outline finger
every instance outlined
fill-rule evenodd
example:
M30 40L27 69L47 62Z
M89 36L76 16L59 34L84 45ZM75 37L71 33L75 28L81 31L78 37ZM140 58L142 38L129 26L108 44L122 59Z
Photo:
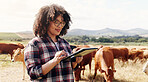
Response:
M67 53L63 50L62 49L60 56L61 57L62 56L66 56Z
M63 55L65 56L58 57L61 59L65 58L67 56Z

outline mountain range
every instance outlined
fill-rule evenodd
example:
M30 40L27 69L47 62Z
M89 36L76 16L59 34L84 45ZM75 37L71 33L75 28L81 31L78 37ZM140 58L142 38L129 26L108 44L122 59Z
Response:
M121 30L117 29L105 28L106 29L96 30L90 30L76 29L69 30L67 35L83 35L98 36L124 36L122 35L129 36L140 35L141 36L148 37L148 30L139 28L136 28L128 30Z
M121 30L117 29L105 28L106 29L96 30L90 30L76 29L68 30L68 34L67 32L66 36L80 36L84 35L91 36L113 36L111 37L118 36L132 36L137 35L145 37L148 37L148 30L144 29L138 28L127 30ZM16 34L23 38L30 38L34 37L32 31L25 31L23 32L17 32Z

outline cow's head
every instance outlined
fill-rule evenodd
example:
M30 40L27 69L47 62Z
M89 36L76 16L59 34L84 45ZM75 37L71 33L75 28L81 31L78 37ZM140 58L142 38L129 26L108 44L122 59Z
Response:
M137 56L139 59L143 59L144 58L143 53L145 52L141 50L136 53L138 53Z
M101 69L98 70L102 73L106 73L104 75L105 80L108 82L112 82L112 80L114 77L114 73L112 73L117 71L115 70L108 69L105 71Z
M22 50L19 48L16 49L18 50L13 50L14 54L13 53L14 56L12 60L12 62L19 61L23 61L24 59L24 53L23 55L24 51L22 48Z
M84 70L84 68L78 68L74 71L75 81L79 81L81 77L81 70Z
M24 45L20 43L16 44L22 49L24 48Z

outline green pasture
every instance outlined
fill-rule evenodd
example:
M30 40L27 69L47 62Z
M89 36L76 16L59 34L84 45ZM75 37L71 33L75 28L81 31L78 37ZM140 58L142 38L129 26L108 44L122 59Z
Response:
M29 40L23 40L23 38L22 38L15 33L10 33L4 32L0 32L0 43L18 43L27 44Z
M20 39L22 38L17 35L18 34L12 33L0 32L0 40L11 40L16 39Z
M8 40L0 40L0 43L13 43L18 44L16 43L21 43L25 45L27 45L29 41L29 40L16 41Z

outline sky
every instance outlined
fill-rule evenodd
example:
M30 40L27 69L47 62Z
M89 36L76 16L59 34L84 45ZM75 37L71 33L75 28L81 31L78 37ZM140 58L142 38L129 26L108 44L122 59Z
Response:
M0 32L11 32L28 31L32 31L33 25L35 18L35 16L38 12L41 7L47 5L54 4L52 3L58 4L64 7L71 15L72 23L69 30L74 29L94 30L98 30L108 28L114 29L127 30L137 28L148 29L148 0L0 0Z

